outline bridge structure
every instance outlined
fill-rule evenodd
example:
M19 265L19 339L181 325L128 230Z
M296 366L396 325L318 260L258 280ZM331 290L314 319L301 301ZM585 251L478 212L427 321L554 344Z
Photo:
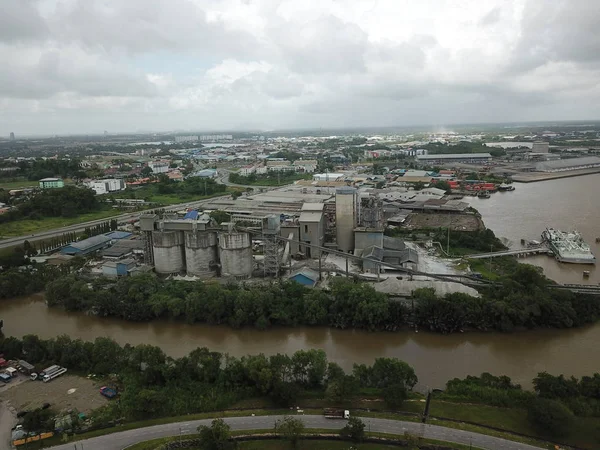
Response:
M405 274L409 279L415 276L420 276L442 281L459 283L474 288L480 288L500 286L499 283L468 274L442 274L418 271L388 263L381 263L381 266ZM320 250L324 253L329 253L336 254L345 258L347 263L351 260L361 262L366 259L364 257L342 252L325 247L304 242L281 236L277 236L278 240L283 243L294 242ZM549 284L548 287L552 289L568 290L577 293L600 295L600 285L568 284ZM261 234L260 229L249 227L239 227L239 229L255 234ZM527 250L548 251L544 245ZM495 252L497 256L504 255L509 252ZM348 265L347 264L345 273L347 277L349 276ZM319 268L321 272L321 258L319 258ZM286 265L281 264L281 269Z
M465 255L464 258L471 259L485 259L497 257L508 256L516 256L517 258L522 257L539 254L550 254L551 250L547 246L543 245L536 246L522 249L500 251L487 253L473 254L469 255Z

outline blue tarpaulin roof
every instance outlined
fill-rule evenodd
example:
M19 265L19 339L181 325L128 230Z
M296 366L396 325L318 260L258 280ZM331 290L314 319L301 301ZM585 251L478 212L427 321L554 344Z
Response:
M190 210L192 211L189 211L185 214L184 219L194 219L194 220L198 218L199 212L195 210Z
M133 234L129 232L117 231L112 231L104 235L112 239L124 239L129 237Z

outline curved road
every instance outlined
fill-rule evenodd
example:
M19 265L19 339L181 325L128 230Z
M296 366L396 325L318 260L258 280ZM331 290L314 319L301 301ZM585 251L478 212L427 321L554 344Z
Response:
M458 443L484 449L497 450L535 450L540 448L529 445L467 431L433 425L376 418L362 418L366 425L366 429L370 431L401 435L406 432L426 438ZM198 425L210 425L212 419L206 419L186 422L159 425L114 433L107 435L57 446L50 448L56 450L72 450L76 449L95 450L120 450L139 442L169 436L176 436L196 433ZM273 429L275 421L285 416L259 416L253 417L233 417L223 419L235 430ZM326 419L321 416L313 415L297 416L303 420L307 428L314 428L338 430L345 425L346 421Z

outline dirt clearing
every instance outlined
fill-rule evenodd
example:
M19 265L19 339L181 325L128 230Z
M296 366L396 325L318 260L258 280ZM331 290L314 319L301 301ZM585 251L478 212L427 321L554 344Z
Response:
M99 394L100 384L87 378L70 375L64 375L47 383L40 381L32 381L21 375L19 375L20 381L14 380L0 391L0 400L8 401L16 411L31 410L41 406L45 403L49 403L54 410L58 411L70 409L76 409L81 412L88 412L105 404L108 400Z
M449 228L456 231L476 231L484 229L481 219L475 215L471 214L447 214L425 213L412 213L409 217L406 228L413 229L440 228Z

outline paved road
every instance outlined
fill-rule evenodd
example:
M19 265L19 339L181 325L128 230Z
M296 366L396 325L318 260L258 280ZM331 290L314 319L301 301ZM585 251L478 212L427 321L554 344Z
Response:
M5 402L0 401L0 449L10 448L11 436L11 429L17 422L16 417L12 414L10 412Z
M365 418L363 420L370 431L401 435L407 432L427 438L458 443L484 449L497 450L533 450L539 448L528 445L466 431L432 425L383 419ZM160 425L115 433L78 442L76 448L73 443L50 447L54 450L74 450L74 448L88 450L121 450L135 443L167 436L174 436L192 434L199 425L210 425L211 419L193 421ZM251 417L242 417L228 418L224 420L235 430L272 429L275 421L284 416L261 416ZM336 430L342 428L346 422L342 420L329 420L317 415L300 416L308 428L316 428Z

